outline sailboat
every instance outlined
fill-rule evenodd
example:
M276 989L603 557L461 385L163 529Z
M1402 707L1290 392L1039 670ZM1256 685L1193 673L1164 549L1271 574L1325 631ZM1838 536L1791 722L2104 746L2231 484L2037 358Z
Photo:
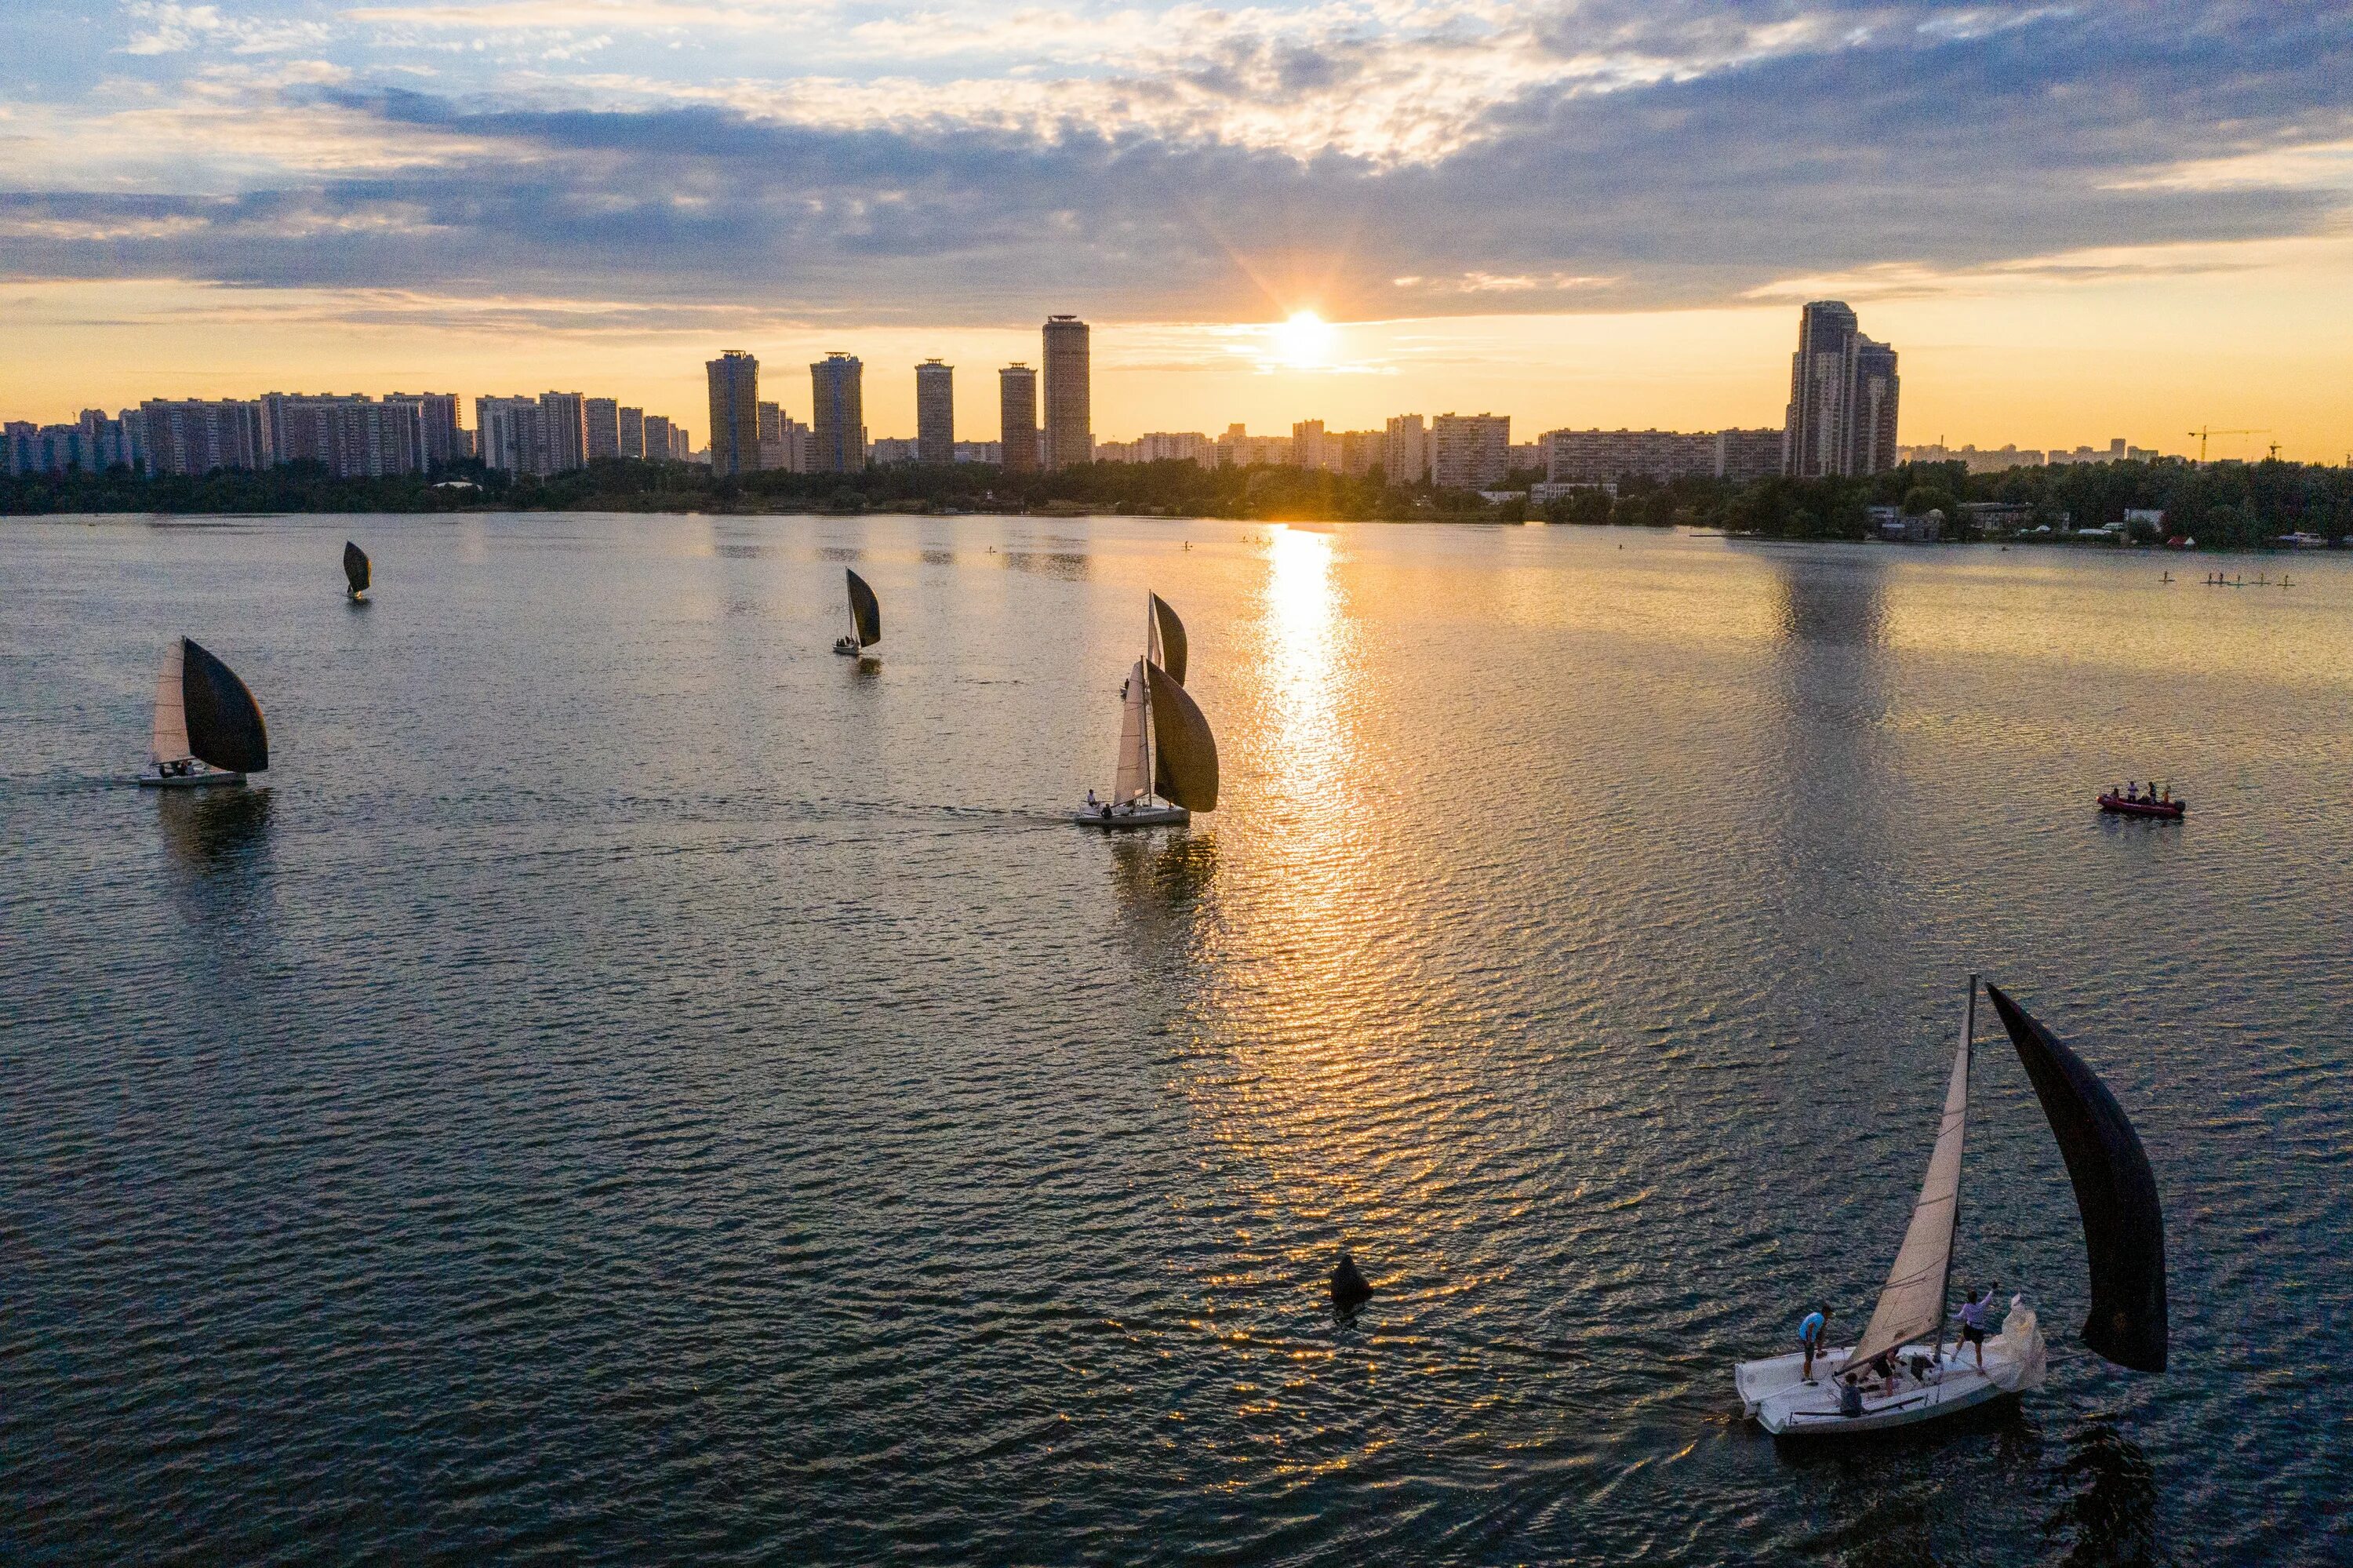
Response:
M174 640L164 656L157 682L149 768L136 779L144 787L176 788L243 784L246 774L266 770L269 765L268 736L261 711L245 684L219 658L184 636Z
M1208 722L1183 685L1187 662L1187 640L1180 619L1156 594L1148 594L1146 646L1122 689L1123 716L1113 789L1109 800L1097 798L1092 791L1074 820L1087 826L1119 829L1182 824L1195 812L1214 810L1219 788L1216 743Z
M1984 1340L1981 1359L1958 1338L1948 1348L1944 1338L1951 1255L1957 1229L1978 980L1973 974L1939 1128L1911 1220L1863 1336L1852 1347L1818 1353L1813 1379L1805 1379L1801 1353L1736 1363L1734 1375L1745 1413L1777 1436L1845 1436L1926 1423L2039 1387L2045 1377L2046 1345L2034 1313L2013 1296L2000 1333ZM1984 985L2037 1092L2069 1171L2084 1227L2093 1302L2081 1335L2086 1346L2118 1365L2151 1372L2165 1370L2168 1337L2161 1210L2146 1153L2127 1118L2105 1084L2077 1055L1989 981Z
M834 643L833 652L847 656L860 656L865 648L878 642L881 635L879 600L869 584L855 571L845 568L851 630Z
M371 564L368 556L355 543L347 540L343 549L343 563L348 584L348 598L359 603L371 585Z

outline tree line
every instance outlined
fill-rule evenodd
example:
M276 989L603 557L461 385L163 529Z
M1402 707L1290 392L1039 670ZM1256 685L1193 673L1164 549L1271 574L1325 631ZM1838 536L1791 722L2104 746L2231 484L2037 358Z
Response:
M1999 503L2023 509L2024 527L2084 528L2122 523L2126 509L2163 511L2164 533L2220 548L2260 547L2292 531L2340 539L2353 534L2353 469L2271 461L2200 466L2182 460L2033 468L1971 475L1961 463L1910 464L1869 478L1732 482L1705 478L1621 481L1614 496L1596 487L1533 508L1525 499L1491 503L1472 492L1389 482L1378 467L1359 477L1286 467L1203 468L1190 461L1080 465L1050 472L1009 473L989 465L892 466L840 475L764 471L722 478L700 465L603 459L584 469L545 477L502 473L469 461L424 475L337 480L314 462L195 476L144 476L129 470L0 478L0 514L127 513L205 514L590 510L668 512L884 511L1101 512L1266 521L1529 521L1645 526L1691 524L1782 539L1865 538L1873 505L1946 513L1948 537L1968 537L1965 503ZM1504 488L1525 490L1541 472L1517 471Z

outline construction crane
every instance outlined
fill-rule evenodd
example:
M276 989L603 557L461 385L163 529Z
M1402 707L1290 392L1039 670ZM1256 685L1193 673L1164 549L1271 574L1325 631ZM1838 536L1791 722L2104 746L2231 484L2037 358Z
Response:
M2187 434L2200 440L2199 461L2202 465L2207 460L2207 449L2208 438L2212 435L2269 434L2273 432L2268 429L2201 429L2187 431Z

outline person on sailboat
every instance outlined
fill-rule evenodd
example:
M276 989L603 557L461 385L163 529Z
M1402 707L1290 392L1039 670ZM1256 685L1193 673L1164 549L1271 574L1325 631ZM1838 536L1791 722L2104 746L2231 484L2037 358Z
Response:
M1989 1287L1980 1297L1971 1298L1965 1288L1963 1304L1959 1312L1961 1337L1964 1341L1973 1346L1978 1369L1983 1370L1986 1319L1999 1287L1998 1280Z
M1812 1383L1813 1361L1821 1348L1827 1324L1827 1308L1820 1308L1810 1313L1800 1322L1799 1338L1804 1359L1801 1376L1805 1383Z

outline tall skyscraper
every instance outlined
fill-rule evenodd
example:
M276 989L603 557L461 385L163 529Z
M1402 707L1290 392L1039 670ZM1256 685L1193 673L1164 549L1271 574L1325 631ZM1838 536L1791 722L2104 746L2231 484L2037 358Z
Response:
M1037 371L1024 364L1018 363L1000 369L1000 464L1007 472L1034 471L1038 466L1039 441Z
M808 470L818 472L859 472L865 468L864 431L862 410L862 361L836 351L811 366L813 409Z
M1882 472L1896 463L1898 382L1896 351L1861 334L1855 313L1842 302L1820 301L1803 306L1785 425L1783 471L1792 477L1853 476Z
M1390 416L1386 424L1382 461L1387 482L1399 486L1421 483L1429 476L1430 461L1429 434L1421 415Z
M946 465L954 461L953 367L934 357L916 366L917 433L916 438L916 461Z
M661 462L676 461L674 434L670 420L666 417L648 414L642 417L641 436L644 445L644 455L648 461Z
M1043 327L1046 463L1050 470L1092 461L1090 334L1088 325L1072 315L1050 315Z
M621 456L618 406L616 399L591 397L585 401L586 440L586 456L590 462Z
M716 478L756 471L759 465L758 395L758 362L750 353L732 349L706 365L709 390L712 468Z
M624 458L642 459L649 455L646 450L644 434L644 414L642 408L623 407L617 409L617 455Z

